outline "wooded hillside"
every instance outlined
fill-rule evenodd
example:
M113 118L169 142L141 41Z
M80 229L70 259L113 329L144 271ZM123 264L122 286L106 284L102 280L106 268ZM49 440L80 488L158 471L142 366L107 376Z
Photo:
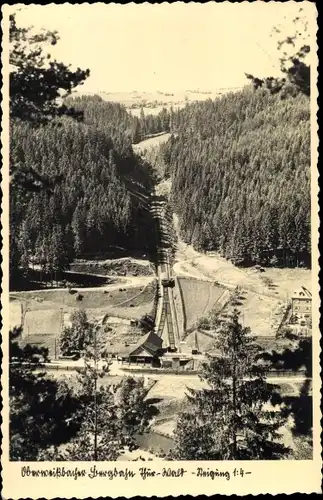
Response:
M32 166L34 170L46 177L60 179L48 190L28 191L15 184L11 187L11 264L14 269L19 264L26 268L33 257L48 272L63 270L74 256L105 251L109 247L118 246L145 251L151 246L152 220L147 210L145 198L150 189L150 176L142 160L133 154L130 138L126 133L130 117L121 105L105 103L101 114L99 104L92 98L84 101L85 123L79 123L69 118L56 119L51 125L35 127L17 120L13 121L11 127L11 164Z
M294 256L295 265L308 264L310 249L310 110L308 97L302 94L282 99L280 95L273 95L262 89L255 91L247 86L242 92L228 94L218 100L193 103L177 113L172 126L177 135L171 138L164 149L164 159L168 165L167 174L173 177L172 201L180 219L180 226L183 238L198 249L219 251L226 257L239 264L275 262L282 252Z

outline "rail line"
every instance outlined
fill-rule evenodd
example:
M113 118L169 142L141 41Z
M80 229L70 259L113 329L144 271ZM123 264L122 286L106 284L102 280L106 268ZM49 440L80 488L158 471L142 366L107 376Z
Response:
M176 332L178 329L174 312L175 308L173 297L169 287L171 286L172 270L169 260L168 250L170 246L170 243L168 238L167 223L164 216L163 209L166 200L153 194L151 201L151 208L153 215L156 220L156 231L158 250L158 276L160 287L163 287L163 293L160 299L162 304L160 306L162 310L157 328L157 335L161 337L166 327L167 328L168 342L170 351L174 351L177 349L176 340Z

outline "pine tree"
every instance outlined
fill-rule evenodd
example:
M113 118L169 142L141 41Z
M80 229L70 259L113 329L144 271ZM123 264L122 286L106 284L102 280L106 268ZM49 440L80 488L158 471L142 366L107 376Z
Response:
M55 279L57 283L58 276L62 276L63 271L67 269L69 264L68 254L65 243L63 231L61 226L55 225L52 232L51 237L51 264Z
M141 105L140 112L140 123L141 133L142 139L144 139L147 133L146 126L146 120L143 107Z
M284 421L281 412L264 408L267 403L278 403L280 399L275 386L266 382L265 365L258 360L258 350L250 334L250 329L241 327L238 311L234 311L227 323L223 323L218 332L216 347L220 352L220 356L203 365L201 378L207 383L207 388L202 390L190 390L188 395L189 409L180 415L174 437L175 447L172 455L173 459L207 460L278 459L282 457L289 451L280 441L278 431Z
M100 357L97 341L97 330L93 331L92 345L88 345L84 357L84 369L80 370L79 382L80 382L79 398L81 405L79 416L81 423L81 427L79 432L75 439L67 448L62 457L58 457L59 459L83 461L116 460L120 452L118 429L118 420L115 402L113 392L110 387L104 387L98 383L100 378L107 374L109 369L108 364L99 369L98 364Z
M132 126L132 132L131 130L132 136L132 141L135 145L136 144L140 142L142 138L142 134L140 122L138 118L134 116Z
M289 95L295 95L300 92L310 97L310 66L308 58L310 51L308 25L307 19L301 14L303 10L301 7L298 14L292 21L294 25L294 33L282 39L277 40L277 49L280 54L279 60L282 77L275 78L269 77L262 79L246 73L246 76L252 83L255 89L265 86L272 94L281 93L283 97ZM281 27L274 26L273 30L273 34L281 36Z
M78 120L82 119L82 113L76 111L59 102L61 98L70 94L74 88L83 83L89 75L89 70L82 71L79 67L74 73L67 65L52 60L49 54L44 53L44 45L56 45L59 38L57 32L44 31L33 36L30 32L30 28L19 27L16 22L15 14L11 14L10 19L9 37L10 41L10 114L11 118L26 121L35 126L48 123L56 116L67 115ZM51 177L41 175L32 165L25 162L14 162L11 159L10 164L11 183L18 185L29 191L38 192L43 190L51 192L54 186L62 180L62 175L58 174Z
M66 114L80 118L80 113L76 114L73 110L69 110L65 105L58 103L57 98L62 96L61 91L64 91L63 97L69 95L75 87L83 83L89 75L89 70L82 71L80 68L73 72L65 64L50 60L51 56L44 53L44 45L55 45L59 39L57 32L44 31L31 36L30 28L20 28L17 24L13 13L10 17L10 41L11 45L10 56L10 64L12 69L10 75L10 113L12 117L35 122L46 122L54 116Z

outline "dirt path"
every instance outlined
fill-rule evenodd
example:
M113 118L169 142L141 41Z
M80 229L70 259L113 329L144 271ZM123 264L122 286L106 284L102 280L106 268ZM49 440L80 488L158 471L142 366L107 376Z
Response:
M195 381L199 384L201 384L198 374L187 374L183 373L175 374L161 371L160 373L144 373L144 371L138 372L141 368L136 365L130 365L118 363L117 361L113 361L109 366L109 374L112 376L123 376L125 377L130 376L142 378L149 380L163 381L166 378L169 382L173 380L174 384L178 384L182 381ZM76 361L66 360L61 360L45 365L49 372L67 373L71 374L75 370L84 366L84 361L81 359ZM306 375L285 375L277 376L275 375L266 377L271 381L269 382L278 384L285 383L291 384L304 382L307 378ZM101 368L108 363L103 360L98 363L98 367ZM54 368L59 365L61 369L57 370ZM131 368L125 372L123 368ZM152 391L154 386L153 385L151 389Z
M153 137L148 138L136 144L131 145L136 153L144 153L146 149L147 150L154 148L164 143L170 138L171 134L164 132L166 133L161 133L157 134Z

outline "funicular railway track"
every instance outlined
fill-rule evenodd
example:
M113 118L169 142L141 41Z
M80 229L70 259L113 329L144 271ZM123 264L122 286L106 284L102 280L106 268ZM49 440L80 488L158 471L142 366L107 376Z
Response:
M167 329L168 343L170 351L174 351L177 349L175 332L177 327L173 312L175 308L173 298L171 287L172 273L171 267L169 261L169 257L168 252L170 245L167 227L167 222L163 212L163 208L165 204L165 200L157 196L153 196L151 200L151 209L156 221L158 252L158 275L160 288L162 288L161 301L161 313L158 325L157 325L157 335L161 337L165 329Z
M172 299L170 289L168 286L164 286L163 297L163 305L161 317L157 333L160 336L162 336L165 326L167 329L169 346L170 350L176 350L175 330L174 319L172 314L171 305L171 301ZM161 266L161 271L163 276L167 276L168 280L171 278L170 273L170 267L168 263L162 263Z

